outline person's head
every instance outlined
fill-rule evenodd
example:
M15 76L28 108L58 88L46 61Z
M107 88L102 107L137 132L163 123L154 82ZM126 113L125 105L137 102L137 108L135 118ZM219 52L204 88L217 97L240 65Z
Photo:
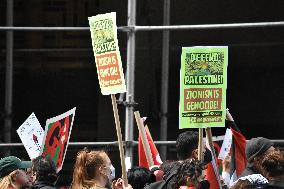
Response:
M155 176L149 169L142 167L135 167L133 168L128 170L127 175L129 184L134 188L132 189L142 189L148 184L152 183L156 181L156 177Z
M190 159L186 160L181 163L176 175L174 179L174 184L173 182L172 188L177 189L181 186L184 186L193 187L197 189L200 189L209 188L209 186L208 182L203 182L204 180L204 176L202 175L203 167L203 163L200 163L202 162L195 160Z
M0 188L14 187L15 188L19 189L25 186L26 186L30 185L28 176L24 170L25 169L27 169L31 167L31 162L27 161L22 161L18 158L14 156L7 156L9 157L2 158L0 161Z
M261 163L264 176L270 181L273 180L284 180L284 153L279 150L275 150L266 154L263 159Z
M198 145L198 132L194 131L188 131L181 133L178 137L176 142L177 156L178 160L184 160L190 158L192 158L197 159L198 155L198 149L197 151Z
M89 151L85 149L81 151L80 151L77 156L74 168L72 188L75 189L85 187L89 187L97 185L101 187L105 187L114 177L114 169L111 163L111 161L106 152L102 151Z
M16 189L20 189L25 188L30 186L32 184L29 181L29 179L24 170L19 169L14 171L2 178L1 177L0 184L0 188L2 189L11 187Z
M273 143L268 139L261 137L256 137L258 138L253 138L247 142L245 153L246 153L247 162L253 166L260 174L261 172L261 164L262 160L266 154L270 152L275 150L273 146Z
M46 182L54 185L57 180L56 166L54 162L51 158L41 155L33 160L32 170L32 174L33 182L37 181L40 182Z

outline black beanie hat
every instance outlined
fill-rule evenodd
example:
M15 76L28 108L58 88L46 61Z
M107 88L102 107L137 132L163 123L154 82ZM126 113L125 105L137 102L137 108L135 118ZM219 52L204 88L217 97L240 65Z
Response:
M273 144L270 140L262 137L256 137L258 138L253 138L247 142L246 149L245 151L247 160L250 164L253 160L253 158L261 155L269 149Z

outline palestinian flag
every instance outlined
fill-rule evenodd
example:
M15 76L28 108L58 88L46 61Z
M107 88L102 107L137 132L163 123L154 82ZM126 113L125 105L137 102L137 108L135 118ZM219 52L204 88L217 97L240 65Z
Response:
M230 183L232 183L237 180L242 173L246 167L246 161L247 163L245 152L246 142L246 138L242 135L240 131L234 122L227 122L230 124L228 125L232 132L232 137L231 156L231 168L230 175L231 179Z
M220 146L215 142L213 143L216 156L216 161L218 162L214 162L214 160L212 157L212 161L208 164L207 165L207 169L205 171L206 181L207 179L210 184L210 189L219 189L220 187L220 182L218 181L219 175L219 168L222 162L222 161L217 158L220 151ZM213 158L213 155L211 151L212 156ZM215 175L218 174L218 177Z

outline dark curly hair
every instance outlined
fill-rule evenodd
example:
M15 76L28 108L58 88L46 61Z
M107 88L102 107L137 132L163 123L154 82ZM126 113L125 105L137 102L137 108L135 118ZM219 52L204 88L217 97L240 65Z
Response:
M52 184L57 180L56 166L52 159L48 157L41 155L33 160L32 163L33 163L32 168L32 172L35 173L36 173L36 180L46 182Z
M186 186L188 177L194 182L195 187L197 187L196 185L198 182L198 178L202 175L203 165L200 161L188 159L181 163L176 175L174 179L174 181L171 188L176 189L177 189L181 186Z
M163 178L165 179L172 173L173 169L173 168L178 167L181 163L179 161L171 160L165 160L160 166L160 171L161 169L164 173L164 174Z
M156 181L156 177L155 176L150 170L143 167L135 167L133 168L128 170L127 175L129 183L130 184L132 185L133 189L142 189L146 186L145 185L152 183Z
M282 176L284 175L284 153L279 150L274 150L265 155L261 163L262 163L262 171L264 175L268 178L273 178L277 177Z

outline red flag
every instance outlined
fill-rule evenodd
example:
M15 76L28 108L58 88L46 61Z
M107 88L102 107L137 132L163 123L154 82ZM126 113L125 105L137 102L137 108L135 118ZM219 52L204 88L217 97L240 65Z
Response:
M247 163L245 152L246 142L246 138L239 132L233 128L231 126L230 130L231 129L233 136L232 146L231 150L233 151L232 154L232 158L231 162L234 167L235 171L237 177L239 177L246 167L246 161Z
M219 189L220 187L219 188L219 183L217 179L216 174L219 174L219 167L222 162L222 160L217 159L217 163L215 163L216 167L214 168L217 170L214 170L213 162L214 164L213 160L207 165L207 169L205 171L206 179L210 184L210 189ZM218 158L219 151L220 153L220 148L218 144L217 143L213 143L215 149L215 153L217 151L216 155Z
M162 164L162 162L158 151L154 143L148 128L146 125L145 130L146 134L148 143L149 143L150 148L153 159L154 165L160 166L158 165ZM146 157L142 142L140 134L138 140L138 144L139 162L139 166L147 168L149 168L149 166Z

